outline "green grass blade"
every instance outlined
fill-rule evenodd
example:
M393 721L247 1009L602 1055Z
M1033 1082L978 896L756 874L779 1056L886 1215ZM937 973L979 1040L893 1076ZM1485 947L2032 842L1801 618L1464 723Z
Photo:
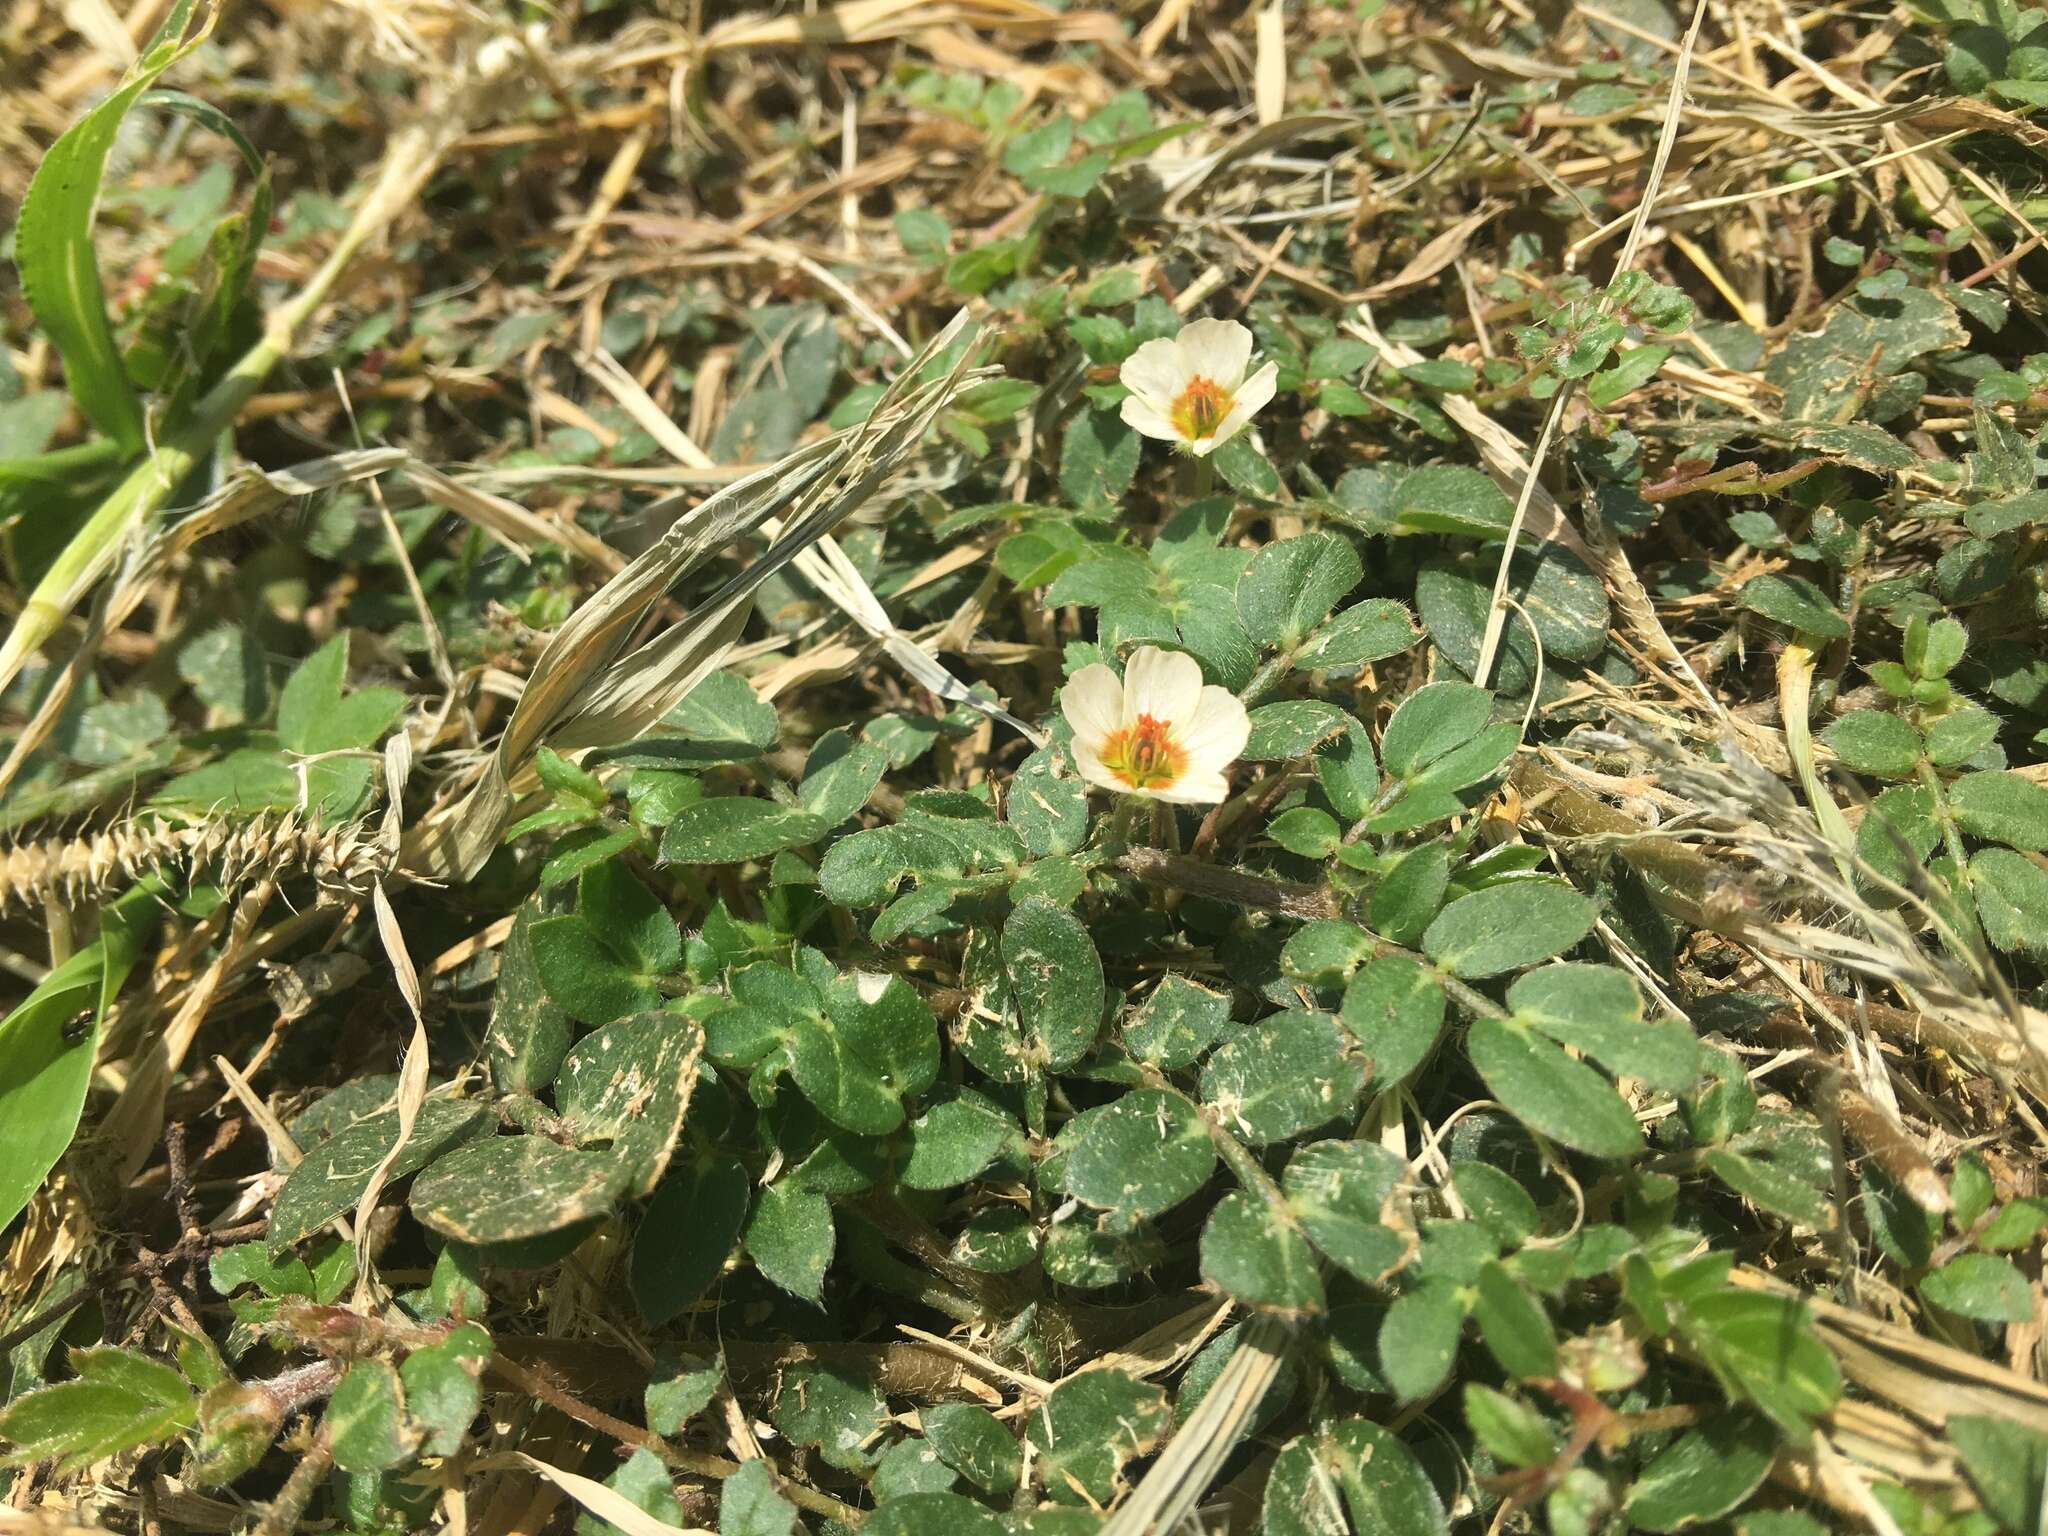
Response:
M263 157L240 127L221 109L186 92L170 88L152 90L143 100L143 105L183 115L225 138L235 147L252 176L262 177L266 167Z
M163 887L154 877L125 892L102 912L100 937L58 966L0 1025L0 1124L8 1129L0 1141L0 1230L13 1220L70 1145L81 1115L106 1008L138 957L154 921ZM89 1010L92 1027L74 1030L71 1023Z
M65 486L74 483L80 475L111 467L122 459L123 452L119 444L110 439L95 439L89 442L19 458L0 459L0 490L29 486Z
M41 327L62 356L68 385L83 413L131 453L142 451L145 439L141 404L124 370L107 313L93 245L94 218L107 157L126 113L158 77L196 44L196 40L162 43L139 61L121 87L69 128L51 147L39 165L22 204L16 235L16 255L24 294Z

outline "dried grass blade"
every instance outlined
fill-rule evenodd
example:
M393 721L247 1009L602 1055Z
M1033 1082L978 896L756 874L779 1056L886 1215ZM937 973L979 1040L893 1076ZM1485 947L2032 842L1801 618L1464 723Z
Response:
M1301 139L1324 137L1362 127L1366 119L1355 113L1324 112L1298 114L1258 125L1214 152L1193 160L1157 154L1144 162L1157 177L1164 196L1165 211L1170 217L1179 204L1230 166L1255 155L1270 152Z
M615 401L672 457L687 467L702 469L715 468L715 461L658 406L637 379L608 352L600 349L577 359L587 374L609 392Z
M717 591L689 618L616 663L556 735L564 748L603 744L633 738L648 729L714 667L737 636L759 587L806 552L875 491L900 458L919 442L965 382L969 353L963 351L946 377L917 391L898 407L886 396L863 429L853 429L832 478L810 477L786 526L761 556Z
M797 551L793 564L811 585L863 629L914 681L948 703L964 703L1014 728L1036 747L1045 744L1042 734L1004 709L980 697L932 655L894 625L878 597L834 538L826 533L813 548ZM606 353L600 351L580 360L586 371L666 451L687 467L711 467L711 458L659 408L636 379ZM764 519L762 529L773 540L784 532L778 519Z
M706 54L739 49L809 46L845 46L891 40L933 27L961 24L990 29L1030 29L1063 30L1081 17L1051 10L1027 0L850 0L844 4L801 16L776 17L742 16L717 27L702 40Z
M592 1515L631 1536L716 1536L708 1530L674 1526L649 1514L620 1493L598 1481L553 1465L523 1452L516 1452L517 1463L552 1483Z
M1285 13L1281 0L1272 0L1258 14L1255 23L1255 67L1254 90L1256 115L1261 125L1280 121L1284 114L1287 65L1285 30Z
M565 751L616 744L642 735L719 665L741 634L752 611L753 593L765 574L754 582L702 605L686 622L677 624L628 655L591 690L582 708L549 738L557 749Z
M677 520L660 541L632 561L585 602L560 627L536 661L519 704L502 736L496 759L508 771L523 762L610 668L630 635L661 595L758 523L843 463L850 448L842 439L810 446L729 486Z
M1422 246L1396 274L1367 288L1357 297L1367 301L1384 298L1431 280L1458 259L1474 234L1498 216L1506 205L1498 199L1487 199L1474 212L1445 229Z
M354 1215L357 1279L353 1302L356 1311L368 1311L379 1288L374 1278L370 1254L371 1218L393 1166L412 1133L428 1084L429 1048L422 1014L420 984L400 927L381 880L373 888L373 905L380 939L391 962L400 991L414 1019L414 1029L401 1066L397 1094L398 1133L366 1185Z
M463 800L414 827L403 863L415 876L466 880L487 859L512 805L511 784L544 740L566 749L621 743L646 731L715 666L738 637L759 586L809 548L873 492L930 428L941 410L983 374L970 366L974 348L964 344L943 377L920 383L923 370L964 335L968 322L962 311L907 365L865 421L732 483L677 519L660 540L625 566L563 623L543 649L482 777ZM748 533L781 516L788 524L763 555L704 600L690 616L624 656L620 651L657 601L675 585Z
M1288 1340L1285 1325L1270 1317L1258 1317L1246 1324L1235 1349L1199 1405L1133 1491L1101 1527L1101 1536L1147 1536L1178 1529L1213 1481L1280 1369Z

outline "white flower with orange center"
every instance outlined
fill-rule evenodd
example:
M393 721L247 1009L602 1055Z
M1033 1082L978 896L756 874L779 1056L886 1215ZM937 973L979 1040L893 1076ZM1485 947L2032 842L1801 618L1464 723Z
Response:
M1250 730L1246 708L1228 689L1203 684L1200 665L1187 654L1140 646L1128 660L1122 679L1107 664L1083 667L1064 685L1061 708L1072 729L1076 765L1085 781L1115 791L1178 803L1217 803L1229 795L1225 771L1244 750Z
M1236 321L1204 319L1187 324L1175 337L1152 340L1137 349L1121 366L1119 378L1130 391L1120 410L1125 423L1146 436L1174 442L1198 457L1206 456L1235 436L1276 393L1277 364L1269 362L1247 377L1253 342L1251 331Z

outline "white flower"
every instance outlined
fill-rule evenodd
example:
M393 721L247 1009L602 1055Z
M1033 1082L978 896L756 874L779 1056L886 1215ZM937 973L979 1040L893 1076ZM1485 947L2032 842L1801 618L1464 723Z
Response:
M1201 319L1184 326L1176 337L1152 340L1137 349L1120 367L1120 380L1131 392L1122 405L1122 420L1143 435L1177 443L1196 456L1206 456L1236 435L1275 394L1277 365L1271 361L1246 378L1253 342L1251 331L1236 321Z
M1224 772L1244 750L1251 729L1243 704L1227 689L1203 683L1199 664L1187 654L1140 646L1128 660L1121 681L1110 667L1098 663L1081 669L1066 683L1061 696L1062 711L1072 728L1077 768L1086 781L1112 790L1179 803L1217 803L1228 797Z

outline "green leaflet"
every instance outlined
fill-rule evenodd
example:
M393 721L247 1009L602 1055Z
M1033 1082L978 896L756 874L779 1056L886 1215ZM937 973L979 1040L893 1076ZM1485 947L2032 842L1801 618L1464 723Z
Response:
M68 1471L143 1446L166 1441L191 1422L196 1403L184 1378L170 1366L128 1350L102 1347L74 1351L70 1359L75 1378L18 1398L0 1413L0 1440L16 1448L0 1464L22 1465L49 1458Z
M1264 1524L1269 1536L1318 1536L1349 1530L1397 1536L1439 1536L1449 1529L1440 1497L1415 1455L1388 1430L1360 1417L1335 1422L1289 1441L1275 1461L1265 1495Z
M163 886L154 876L126 892L102 911L100 936L59 965L0 1025L0 1124L8 1128L0 1141L0 1229L17 1215L70 1144L78 1124L97 1047L99 1028L107 1007L136 960L152 925ZM89 1011L90 1028L72 1027Z

